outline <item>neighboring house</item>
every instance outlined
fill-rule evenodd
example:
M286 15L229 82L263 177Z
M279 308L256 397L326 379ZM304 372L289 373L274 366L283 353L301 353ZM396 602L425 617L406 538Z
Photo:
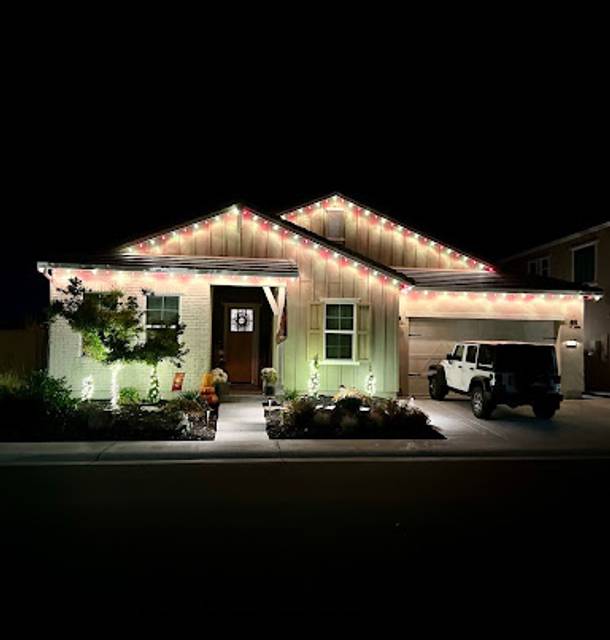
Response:
M28 323L24 328L0 329L0 372L8 371L22 374L46 367L47 343L47 332L45 327L35 323Z
M584 298L602 294L598 288L538 277L516 277L497 273L493 266L337 194L274 217L238 204L178 226L139 238L108 255L71 257L39 262L39 269L51 279L52 296L76 275L94 292L118 288L137 297L146 311L147 330L174 324L178 318L187 325L183 338L189 350L183 369L186 389L197 389L202 373L218 365L227 369L233 388L244 389L260 386L259 370L265 366L275 366L285 389L307 392L311 363L317 357L320 363L320 392L334 394L341 385L363 389L369 372L374 374L378 396L426 394L428 365L443 358L455 341L466 339L533 340L557 344L565 395L577 398L583 390L582 333ZM95 398L110 396L110 371L82 355L79 337L61 319L50 327L49 373L67 377L77 395L83 378L91 373L95 379ZM147 390L149 369L131 364L120 373L120 384ZM174 368L168 364L160 368L162 395L169 396Z
M502 264L518 273L550 276L601 287L608 292L610 288L610 221L527 250L504 260ZM585 373L586 388L593 391L610 391L610 298L606 297L601 304L585 302L584 343Z

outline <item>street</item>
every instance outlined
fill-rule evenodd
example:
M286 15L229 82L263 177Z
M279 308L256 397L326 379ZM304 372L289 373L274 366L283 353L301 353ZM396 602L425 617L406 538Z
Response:
M10 549L4 564L14 581L51 586L61 576L80 590L129 589L132 598L148 590L212 593L216 609L244 609L260 607L331 609L357 607L363 597L370 604L424 600L431 604L449 593L452 601L461 598L464 581L477 580L483 587L479 599L500 595L514 578L520 581L520 597L552 595L577 581L580 596L592 589L591 572L602 575L608 566L607 500L610 472L607 458L502 459L423 459L344 461L238 461L126 464L66 464L0 467L3 521L3 549Z

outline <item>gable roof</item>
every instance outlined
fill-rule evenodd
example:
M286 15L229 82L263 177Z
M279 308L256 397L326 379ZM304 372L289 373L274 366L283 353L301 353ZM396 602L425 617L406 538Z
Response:
M494 270L494 266L489 262L454 247L438 239L427 233L422 232L409 225L405 225L401 221L386 214L382 214L351 199L338 192L334 192L330 194L281 212L277 214L281 219L289 220L292 216L321 207L330 207L334 204L340 205L345 204L357 213L361 211L365 216L378 220L383 224L389 224L390 228L401 231L406 235L410 235L428 242L433 246L436 245L453 253L458 257L473 263L473 268L484 270Z
M610 227L610 221L605 222L548 242L546 243L529 248L518 253L504 258L500 262L503 264L515 260L560 244L578 240L588 235L596 233Z
M300 241L324 252L325 257L337 259L363 266L367 270L374 276L379 276L385 281L390 281L393 285L410 288L414 284L409 277L396 271L387 265L382 264L343 246L338 245L317 234L278 216L265 214L239 203L236 203L221 209L169 228L137 238L131 242L120 245L117 249L118 253L124 252L133 253L139 248L144 248L146 244L155 245L159 239L164 240L169 236L198 229L200 224L208 224L212 219L228 215L241 215L246 218L251 218L256 221L261 220L264 225L270 225L272 231L281 231L286 235L291 234L295 241Z

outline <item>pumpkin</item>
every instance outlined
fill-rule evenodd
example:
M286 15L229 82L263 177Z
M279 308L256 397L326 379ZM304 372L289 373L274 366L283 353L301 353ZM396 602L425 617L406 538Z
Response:
M206 395L205 398L209 405L213 407L219 404L219 400L218 396L214 393L215 394Z
M205 395L209 395L217 393L216 392L215 388L212 386L205 386L201 388L201 394Z
M214 382L214 377L212 373L208 372L209 373L204 374L202 378L201 386L202 388L207 387L213 386Z

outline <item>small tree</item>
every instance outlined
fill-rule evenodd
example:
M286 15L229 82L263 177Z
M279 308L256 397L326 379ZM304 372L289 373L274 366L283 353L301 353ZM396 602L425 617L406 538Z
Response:
M96 294L86 289L78 278L69 279L68 288L57 290L65 296L53 302L50 311L50 318L62 317L66 319L71 328L81 334L83 339L83 352L97 361L111 366L112 377L111 390L111 404L114 409L118 408L119 389L118 384L118 374L122 365L127 363L142 362L152 367L149 397L155 403L159 398L158 365L165 360L169 360L179 368L188 351L180 340L185 328L184 324L155 330L149 333L145 342L141 342L140 337L143 330L142 322L143 312L139 310L137 300L133 295L126 298L121 291L117 290ZM87 381L87 387L93 384L92 379Z
M181 340L186 326L180 323L173 327L156 329L148 335L146 341L134 348L132 356L133 361L143 362L151 367L150 383L148 396L149 402L157 402L159 398L159 390L158 367L162 361L167 360L179 368L188 352Z
M94 294L91 290L87 290L80 279L72 278L65 289L57 289L65 297L53 301L50 310L50 320L63 316L71 328L82 335L83 353L97 361L111 366L112 378L112 408L118 408L118 374L122 363L132 361L133 347L142 331L141 316L136 298L132 296L125 298L121 290L112 290L108 292ZM88 375L87 386L93 385L93 379Z

